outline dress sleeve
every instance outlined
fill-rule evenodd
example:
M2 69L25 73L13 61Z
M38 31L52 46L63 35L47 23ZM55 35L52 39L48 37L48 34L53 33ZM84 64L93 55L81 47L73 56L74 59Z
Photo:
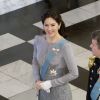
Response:
M79 73L78 74L78 69L77 64L76 64L74 55L70 44L68 43L67 43L63 46L62 50L62 54L64 58L66 65L66 66L68 69L68 73L63 76L56 79L51 80L52 87L54 87L65 84L77 78Z
M39 65L37 59L37 48L38 36L36 36L34 40L33 49L34 47L33 54L32 64L33 70L33 74L35 81L40 80L39 67Z

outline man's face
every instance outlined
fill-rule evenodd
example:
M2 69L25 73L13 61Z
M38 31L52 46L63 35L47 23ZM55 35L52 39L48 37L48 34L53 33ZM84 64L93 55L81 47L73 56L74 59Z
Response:
M90 47L92 51L93 55L100 58L100 48L98 48L97 40L93 39L92 40L92 44L91 42Z

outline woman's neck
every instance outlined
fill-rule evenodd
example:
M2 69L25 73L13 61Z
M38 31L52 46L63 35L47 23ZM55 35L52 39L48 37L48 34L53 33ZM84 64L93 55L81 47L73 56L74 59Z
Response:
M62 37L62 36L58 34L52 37L50 37L46 35L46 38L49 43L55 43L61 39Z

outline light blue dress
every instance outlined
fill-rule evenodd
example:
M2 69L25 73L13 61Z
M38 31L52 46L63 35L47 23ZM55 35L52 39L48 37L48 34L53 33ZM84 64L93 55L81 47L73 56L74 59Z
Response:
M50 93L45 92L47 91L41 90L39 91L38 100L72 100L72 96L70 87L68 83L73 80L77 78L78 76L78 70L77 65L75 61L75 57L74 57L72 49L69 42L66 39L65 41L62 47L63 48L54 48L54 45L58 44L60 42L58 41L55 43L48 43L45 37L45 35L41 35L43 36L36 36L34 41L34 45L33 60L32 67L33 65L33 70L35 81L37 80L41 80L40 73L41 65L44 63L45 59L46 56L48 52L52 51L56 53L56 56L49 62L49 66L46 76L46 80L51 80L52 88L50 89Z

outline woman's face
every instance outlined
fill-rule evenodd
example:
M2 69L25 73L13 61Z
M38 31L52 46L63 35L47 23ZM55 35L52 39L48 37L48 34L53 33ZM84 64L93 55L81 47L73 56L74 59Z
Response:
M93 39L92 40L92 44L91 42L90 46L92 50L93 55L97 57L100 57L100 48L98 48L97 40Z
M52 37L56 35L57 34L59 34L58 31L60 27L60 26L53 18L49 17L50 18L46 18L44 22L44 30L49 37Z

